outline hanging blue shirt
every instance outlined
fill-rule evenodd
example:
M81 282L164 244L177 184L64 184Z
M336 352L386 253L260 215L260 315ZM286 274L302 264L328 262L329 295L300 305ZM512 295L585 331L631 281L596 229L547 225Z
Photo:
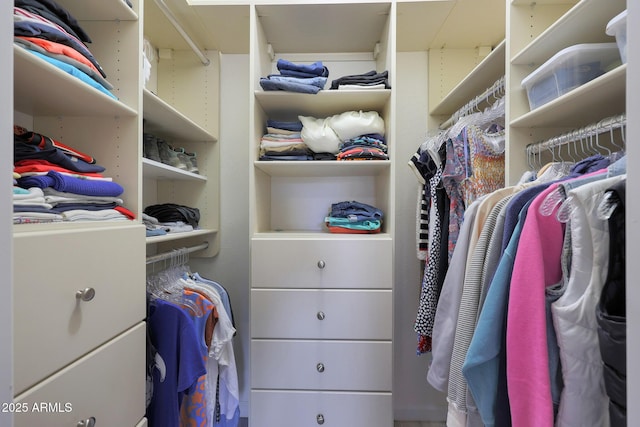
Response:
M206 373L206 366L200 350L202 338L198 336L193 321L185 310L172 303L157 298L150 306L147 324L151 342L156 350L153 360L148 362L153 364L152 373L152 387L150 400L146 414L150 426L157 427L174 427L180 425L180 406L184 395L193 391L199 378Z

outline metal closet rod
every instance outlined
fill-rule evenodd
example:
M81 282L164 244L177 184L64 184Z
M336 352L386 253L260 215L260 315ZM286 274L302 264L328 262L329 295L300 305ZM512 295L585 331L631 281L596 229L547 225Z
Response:
M161 261L184 255L201 250L207 249L209 245L208 241L198 245L176 249L147 257L146 260L146 264L150 264Z
M504 93L505 83L505 77L502 76L480 94L475 97L458 110L448 119L439 126L440 129L445 129L449 127L459 120L460 118L473 112L481 103L487 101L491 96L498 97Z
M605 118L597 122L585 126L542 141L535 142L527 145L526 152L530 154L539 154L544 150L556 148L569 143L576 142L598 135L613 131L615 129L624 128L626 125L626 113L621 114Z
M195 43L185 30L183 28L173 13L164 2L163 0L155 0L155 2L171 23L184 39L198 57L202 63L206 66L210 65L210 61L199 47Z

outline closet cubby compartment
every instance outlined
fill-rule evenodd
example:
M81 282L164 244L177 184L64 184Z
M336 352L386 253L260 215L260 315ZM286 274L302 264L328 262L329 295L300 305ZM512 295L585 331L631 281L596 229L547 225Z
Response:
M598 77L533 110L530 110L526 92L521 84L523 79L563 49L579 44L615 42L615 38L606 34L606 27L609 21L627 7L624 0L605 2L594 0L567 1L530 3L514 0L509 7L509 19L511 23L510 48L507 54L508 78L510 105L507 115L509 125L507 130L508 150L514 153L524 153L526 145L596 122L604 118L625 112L626 84L626 64L621 64ZM524 155L507 155L506 171L507 183L515 183L528 167Z
M386 142L389 148L389 157L393 160L393 89L355 90L330 90L331 81L347 75L387 71L392 81L394 69L394 7L389 3L362 4L358 3L341 3L322 5L301 3L293 5L287 4L256 5L251 16L251 32L250 59L252 98L249 105L252 115L250 137L251 135L252 229L256 233L287 232L328 233L324 222L332 203L348 200L355 200L376 206L385 213L381 232L390 233L393 211L391 202L392 160L352 161L258 161L260 140L266 132L266 120L297 121L299 116L308 116L320 119L350 111L376 111L384 121ZM278 73L276 66L278 58L297 63L321 62L330 71L325 88L316 94L263 90L259 84L259 78ZM325 22L332 22L330 29L326 26ZM304 37L289 37L300 33Z
M96 158L97 162L106 169L103 175L111 178L125 189L121 197L126 208L137 214L140 210L138 199L138 180L139 162L138 131L139 98L137 94L139 57L138 52L139 23L137 9L128 7L124 2L111 2L107 5L97 0L82 2L61 0L60 5L76 18L93 42L86 45L105 72L107 81L115 87L111 90L113 98L88 84L14 44L14 124L50 137ZM91 222L56 224L21 224L13 229L18 232L47 228L54 230L71 227L99 228L109 221L95 221Z
M218 233L219 221L219 168L220 164L218 135L219 121L219 81L220 55L218 51L201 50L209 64L204 63L179 34L154 1L146 0L144 33L146 39L155 50L151 63L150 76L143 91L144 132L163 139L171 146L196 154L198 173L189 172L157 161L143 158L143 206L171 203L199 209L200 219L197 229L189 232L171 233L161 236L147 237L147 254L167 251L173 248L197 245L206 242L208 248L195 252L194 256L210 257L216 255L219 249ZM170 12L178 13L176 2L169 2Z

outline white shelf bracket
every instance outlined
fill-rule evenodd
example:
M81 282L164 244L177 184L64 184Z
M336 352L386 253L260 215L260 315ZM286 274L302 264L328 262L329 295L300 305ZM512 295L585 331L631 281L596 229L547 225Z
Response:
M375 44L373 51L373 55L374 61L379 56L380 52L380 44L379 42Z
M272 62L275 58L275 54L272 46L269 42L269 44L267 44L267 52Z

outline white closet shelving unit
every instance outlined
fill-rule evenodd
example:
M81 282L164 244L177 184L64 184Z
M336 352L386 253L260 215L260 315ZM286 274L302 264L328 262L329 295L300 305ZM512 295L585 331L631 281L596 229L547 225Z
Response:
M136 0L131 10L122 1L58 0L77 17L95 41L90 47L105 70L119 100L115 101L14 47L6 35L0 55L14 64L13 122L59 139L95 156L125 189L125 205L139 216L146 205L162 200L192 204L206 212L203 230L186 238L145 239L141 223L15 225L11 234L0 236L13 260L13 273L5 271L0 293L13 301L13 328L3 325L2 336L13 336L11 369L5 357L0 358L1 379L13 377L13 390L3 390L19 402L72 402L74 412L41 418L36 414L15 414L15 426L70 426L95 417L99 424L144 427L144 290L135 284L144 283L144 254L203 241L211 243L203 256L217 252L218 213L218 53L251 53L250 160L252 267L252 367L251 426L269 425L284 412L312 425L324 417L375 414L370 426L392 426L391 387L345 384L332 379L332 355L349 354L363 345L391 343L390 333L381 325L374 339L350 313L371 310L391 321L395 159L374 164L284 164L257 162L257 148L266 118L289 118L298 113L327 115L358 107L379 110L393 136L395 99L394 90L363 94L320 93L317 97L261 92L257 81L275 66L266 49L269 42L277 56L293 60L325 60L337 70L367 71L362 63L394 73L395 51L429 51L429 119L432 129L503 74L507 80L507 184L514 184L527 168L525 145L625 110L628 118L627 150L630 165L639 163L634 144L640 107L633 96L640 84L632 76L639 63L640 6L629 1L629 63L532 112L520 80L562 48L576 43L613 41L603 33L606 22L627 6L623 0L506 1L502 0L323 2L224 1L166 0L213 63L205 68L151 0ZM355 237L334 236L322 231L320 220L310 221L307 212L326 212L332 195L365 197L385 210L388 216L382 235ZM142 159L142 119L179 144L197 151L202 174L197 176ZM365 287L344 264L344 254L375 254L389 262L375 264L376 274ZM166 56L153 70L157 80L142 88L142 35L148 35ZM297 356L286 369L310 362L289 382L272 369L262 370L260 357L280 359L289 351ZM637 397L640 372L633 363L640 351L632 338L628 345L628 401ZM638 201L629 198L628 260L638 254ZM638 291L630 285L627 296L628 336L636 336L640 317L637 309ZM93 301L77 301L74 293L89 286L97 291ZM308 24L311 11L319 22L341 22L322 31ZM293 313L290 318L267 308L274 299ZM330 321L347 318L355 326L348 331L331 325ZM369 31L347 37L339 30L363 26ZM491 11L495 25L479 19L479 9ZM384 47L376 60L367 57L377 41ZM630 425L640 418L637 407L628 406ZM357 294L357 301L345 309L334 303L337 299L348 301ZM344 36L338 45L325 42L328 35ZM207 108L188 104L194 97L205 101ZM382 372L390 378L391 363L384 359ZM318 301L330 302L335 314L317 305ZM631 169L627 177L633 184L638 173ZM338 275L330 269L334 262L343 269ZM627 277L637 274L631 261ZM311 203L303 194L319 195ZM319 362L325 363L325 372L317 372ZM369 45L349 47L346 41ZM295 266L295 274L282 274Z
M14 414L15 426L46 425L50 426L91 425L92 420L104 425L145 426L145 328L144 257L144 227L136 220L45 224L19 224L13 226L13 394L14 400L29 411ZM60 4L74 16L93 40L89 47L114 86L115 100L18 47L13 48L14 79L13 90L13 123L58 140L95 157L98 163L106 168L105 174L124 187L124 206L138 215L141 209L139 185L141 120L139 116L141 101L139 89L141 33L138 4L131 8L123 2L60 0ZM60 402L55 414L34 411L32 405L41 402Z
M301 115L322 118L349 111L377 111L385 121L385 134L393 160L394 132L394 89L366 91L322 91L316 95L263 91L259 85L259 78L278 72L275 67L278 57L297 63L321 61L330 71L327 88L333 78L375 70L388 71L393 88L395 53L395 6L387 2L365 3L339 1L331 4L272 2L250 6L250 195L251 265L251 376L250 423L252 427L280 425L283 412L291 425L351 425L390 426L393 422L392 399L392 262L394 220L393 191L394 161L345 162L333 161L259 161L258 156L260 139L266 131L266 119L290 121ZM323 223L333 202L355 200L379 207L385 214L381 233L370 235L337 235L329 233Z
M163 139L175 148L182 147L188 152L196 153L198 173L193 173L156 161L143 158L143 207L164 203L172 203L199 209L200 216L199 228L191 232L175 233L147 238L147 253L153 254L179 247L193 247L207 242L207 248L196 252L194 256L215 256L219 249L219 170L220 164L218 139L219 117L219 52L198 47L197 42L189 36L190 27L182 24L179 16L183 2L156 0L145 0L144 35L155 49L155 60L151 65L151 75L143 91L143 102L144 132ZM193 50L181 32L182 30L195 46ZM185 25L193 21L185 20Z

